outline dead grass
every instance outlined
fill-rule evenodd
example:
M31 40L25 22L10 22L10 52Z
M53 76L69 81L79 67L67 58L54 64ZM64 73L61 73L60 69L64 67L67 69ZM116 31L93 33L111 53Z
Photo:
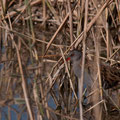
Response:
M14 111L18 119L21 119L23 113L27 112L30 120L36 119L39 120L45 119L54 120L65 119L76 120L80 119L103 120L119 120L119 109L120 105L119 90L103 90L102 87L100 69L100 60L108 63L119 68L120 60L120 4L119 0L101 0L100 2L97 0L52 0L14 0L1 0L0 3L0 70L0 102L1 110L0 108L1 117L6 115L7 120L11 118L11 111ZM79 100L78 93L82 92L83 85L76 80L72 70L70 64L65 61L66 56L70 49L76 48L80 49L82 47L83 49L82 78L83 81L84 68L86 55L92 57L95 62L93 76L94 80L96 81L89 97L93 96L90 105L81 106L83 100ZM6 106L8 108L7 112L3 112ZM79 105L81 112L79 111Z

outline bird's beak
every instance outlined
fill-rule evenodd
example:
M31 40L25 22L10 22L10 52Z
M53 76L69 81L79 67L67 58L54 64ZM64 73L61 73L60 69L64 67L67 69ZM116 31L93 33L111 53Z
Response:
M69 52L66 58L66 60L67 62L71 60L70 55L70 54Z
M66 61L69 61L70 59L70 57L68 57L67 56Z
M71 60L71 53L68 53L66 60L67 62Z
M70 61L70 57L69 56L65 58L66 62ZM62 65L64 63L63 59L62 61Z

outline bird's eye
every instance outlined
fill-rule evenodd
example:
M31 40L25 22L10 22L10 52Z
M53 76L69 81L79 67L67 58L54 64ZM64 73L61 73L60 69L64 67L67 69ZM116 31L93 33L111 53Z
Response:
M72 52L71 57L74 56L74 52L73 54Z

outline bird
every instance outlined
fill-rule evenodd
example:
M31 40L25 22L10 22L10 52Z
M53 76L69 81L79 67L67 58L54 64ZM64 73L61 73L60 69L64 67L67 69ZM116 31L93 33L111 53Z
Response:
M107 64L100 62L100 71L101 75L102 87L105 89L109 89L114 87L118 85L120 81L120 70L116 67L111 66ZM72 64L72 66L75 76L79 79L81 77L81 73L82 57L82 51L80 50L75 49L69 52L67 60L70 60ZM91 71L94 72L93 69L92 69L95 64L94 61L91 61L86 58L86 61L84 71L84 81L83 85L84 84L91 86L91 85L93 81L91 75ZM93 70L90 70L91 69Z

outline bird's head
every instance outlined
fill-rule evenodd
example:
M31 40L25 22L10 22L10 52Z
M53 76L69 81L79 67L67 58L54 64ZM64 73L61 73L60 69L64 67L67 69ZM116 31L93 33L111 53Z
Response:
M78 50L75 49L69 52L67 60L70 60L72 63L80 61L82 56L82 52Z

